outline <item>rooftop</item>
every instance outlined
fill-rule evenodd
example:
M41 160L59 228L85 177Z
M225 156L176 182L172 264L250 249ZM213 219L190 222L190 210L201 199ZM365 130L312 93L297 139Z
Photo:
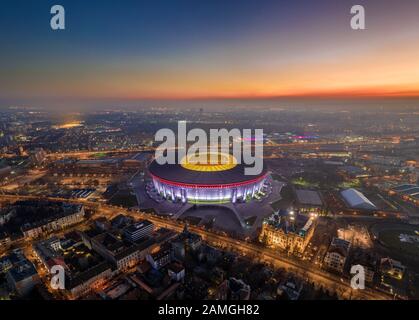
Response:
M401 192L411 189L415 187L418 187L418 185L410 184L405 184L397 186L391 189L396 192Z
M340 238L334 237L330 245L328 252L336 252L342 255L343 256L347 256L348 253L350 248L351 243L350 242Z
M259 175L245 175L244 172L245 165L239 164L228 170L220 171L200 171L190 170L184 167L180 164L168 164L160 165L154 160L149 167L149 171L153 177L167 183L174 183L190 185L221 185L239 183L246 183L256 179L256 180L261 179L266 176L267 172L265 167Z
M152 226L152 224L150 221L146 220L141 220L129 226L125 229L125 232L130 233L134 233L140 229L150 226Z
M105 261L100 263L81 273L79 273L73 277L70 277L68 282L68 286L67 288L71 290L72 289L98 275L104 272L109 269L111 269L111 265L107 262L106 263Z
M362 209L368 209L372 210L376 209L376 206L367 198L362 193L355 189L351 188L343 191L341 191L341 194L344 199L351 208Z
M419 195L419 186L414 186L416 187L411 188L401 192L401 193L405 195L412 196Z
M264 223L269 225L274 228L278 229L282 229L284 233L297 233L303 237L312 226L312 219L304 215L297 214L295 215L290 213L284 210L278 212L274 213L268 218L264 219Z
M300 203L304 205L310 205L319 206L323 205L323 202L320 195L318 191L299 189L296 192L297 198L299 202Z
M180 263L176 262L174 262L170 263L167 267L167 269L168 269L176 273L178 273L185 269Z
M8 271L10 275L14 280L16 282L18 282L33 276L37 274L37 272L34 266L29 260L25 259L25 260L20 261L17 263Z

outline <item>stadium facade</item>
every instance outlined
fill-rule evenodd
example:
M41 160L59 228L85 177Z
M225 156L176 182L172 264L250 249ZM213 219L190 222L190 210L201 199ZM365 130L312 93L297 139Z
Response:
M230 155L220 153L217 163L198 163L182 159L179 164L168 164L160 165L155 159L151 164L149 168L149 172L152 178L154 187L161 196L167 200L178 201L185 203L233 203L250 201L258 196L262 192L268 174L265 168L260 174L255 176L245 175L244 170L245 166L237 163L234 157Z

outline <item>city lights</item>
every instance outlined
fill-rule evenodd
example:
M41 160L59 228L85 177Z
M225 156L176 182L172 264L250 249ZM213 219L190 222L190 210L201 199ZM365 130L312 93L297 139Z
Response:
M391 300L419 300L419 1L364 1L360 4L329 0L307 1L244 0L236 1L79 1L63 0L56 4L45 1L6 0L1 3L0 22L0 314L21 319L34 319L38 307L42 318L79 317L83 312L65 301L80 301L87 306L98 300L91 315L99 320L115 311L118 318L129 317L131 307L137 320L162 318L217 319L248 316L257 319L285 317L286 308L299 317L315 317L316 302L302 308L303 301L321 301L320 316L368 318L353 301L386 300L379 308L369 308L374 315L392 304ZM406 314L394 309L396 318Z

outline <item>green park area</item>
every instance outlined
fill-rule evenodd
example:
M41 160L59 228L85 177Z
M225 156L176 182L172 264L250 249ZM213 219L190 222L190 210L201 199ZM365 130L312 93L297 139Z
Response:
M91 157L98 159L100 159L106 157L106 153L102 152L100 152L93 154L93 156Z
M292 180L292 183L297 186L307 188L317 188L319 187L319 183L314 181L311 181L302 177L299 177Z
M353 179L351 180L342 182L339 186L339 188L344 189L355 188L359 188L361 185L361 183L360 179Z

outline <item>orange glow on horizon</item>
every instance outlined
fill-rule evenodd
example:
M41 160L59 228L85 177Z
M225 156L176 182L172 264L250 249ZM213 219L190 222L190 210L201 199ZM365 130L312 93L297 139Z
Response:
M411 37L407 37L360 48L350 45L331 54L325 49L313 49L306 52L294 52L286 56L281 56L281 48L271 47L255 52L254 47L236 46L199 52L191 56L171 56L167 59L144 61L139 57L133 56L111 65L105 61L93 61L89 66L81 64L68 65L58 73L52 73L46 78L32 79L28 77L16 85L3 88L13 96L23 94L29 97L68 98L140 100L200 100L233 99L246 100L286 98L419 98L419 43L411 41ZM69 75L61 78L62 74Z

